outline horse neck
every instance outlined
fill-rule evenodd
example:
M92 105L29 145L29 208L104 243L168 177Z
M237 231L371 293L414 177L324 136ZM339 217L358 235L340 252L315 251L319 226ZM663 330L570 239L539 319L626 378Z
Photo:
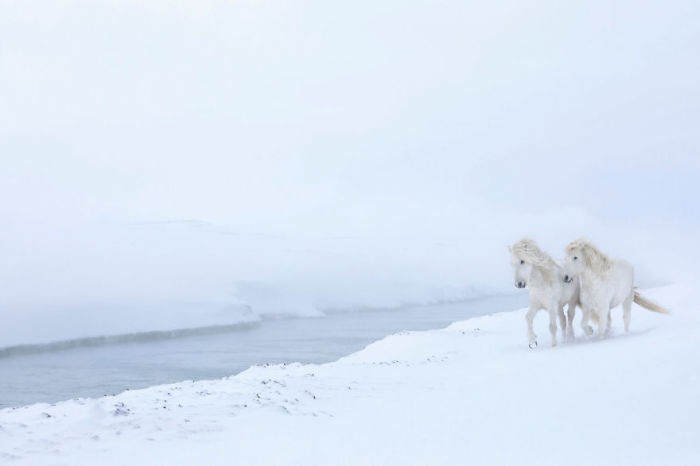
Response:
M605 274L600 273L587 266L585 266L581 272L581 278L582 282L588 282L603 279Z
M588 251L587 255L590 261L591 256L595 257L595 261L599 263L601 268L601 271L595 270L589 263L586 268L593 275L597 277L604 277L607 275L614 265L614 260L603 253L594 246L592 245L588 245Z
M539 266L534 266L532 272L531 276L530 281L533 286L551 286L556 278L558 271L554 268Z
M581 272L581 279L586 281L595 280L602 280L606 278L610 273L614 266L614 262L612 260L608 259L610 266L609 270L600 271L596 270L588 264L584 264L583 270Z

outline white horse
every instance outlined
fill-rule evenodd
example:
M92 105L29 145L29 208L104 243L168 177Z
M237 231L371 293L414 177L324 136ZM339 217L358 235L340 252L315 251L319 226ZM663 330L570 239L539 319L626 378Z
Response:
M566 274L564 278L565 282L580 278L581 288L581 306L583 313L581 325L587 335L593 334L593 329L588 325L589 319L597 319L598 327L598 336L602 338L608 333L611 320L609 311L622 303L625 331L629 331L629 326L631 318L631 306L633 302L651 311L668 314L669 311L641 296L634 286L634 271L632 265L623 259L612 259L605 255L593 244L583 239L579 239L571 242L566 248Z
M509 248L511 255L511 262L515 272L514 283L517 288L529 287L529 294L530 302L526 317L528 328L529 347L533 348L537 346L537 337L533 330L533 320L537 312L541 309L547 310L549 314L549 329L551 334L552 346L556 346L556 317L559 316L563 338L574 339L573 322L576 306L579 302L579 285L578 280L564 280L565 272L550 256L539 248L533 240L525 238L519 241ZM567 304L568 324L562 308Z

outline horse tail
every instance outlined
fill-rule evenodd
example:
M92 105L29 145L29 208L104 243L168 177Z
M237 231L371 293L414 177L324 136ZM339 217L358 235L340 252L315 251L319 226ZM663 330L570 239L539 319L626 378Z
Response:
M638 292L636 287L633 292L634 294L633 299L635 303L644 308L651 311L666 314L670 314L670 311L657 304L650 300L644 297Z

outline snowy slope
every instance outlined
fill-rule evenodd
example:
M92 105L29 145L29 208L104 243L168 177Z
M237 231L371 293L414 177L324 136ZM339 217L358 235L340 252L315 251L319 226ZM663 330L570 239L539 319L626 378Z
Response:
M554 348L548 347L543 313L536 322L541 344L535 351L526 348L523 310L462 321L440 330L392 335L359 352L329 364L255 367L228 379L166 385L98 399L68 401L52 405L37 405L0 411L0 460L12 464L300 464L382 464L597 465L698 464L700 425L700 312L691 300L696 294L690 287L672 286L647 293L673 310L671 317L648 312L634 306L631 334L621 333L621 315L613 314L614 336L604 341L583 339Z
M0 261L0 318L0 353L30 351L104 341L127 341L166 337L167 332L195 331L212 327L243 325L279 317L318 317L337 310L350 311L462 300L511 290L509 282L491 280L465 281L476 255L467 253L463 244L456 243L433 245L431 239L383 239L358 237L337 238L320 235L305 237L244 233L206 222L191 221L101 226L62 231L49 241L21 249L31 251L14 260ZM502 237L497 249L500 254L510 239ZM507 260L498 264L503 274L509 273ZM81 235L90 236L90 247L81 244ZM2 237L0 244L9 244L8 240Z

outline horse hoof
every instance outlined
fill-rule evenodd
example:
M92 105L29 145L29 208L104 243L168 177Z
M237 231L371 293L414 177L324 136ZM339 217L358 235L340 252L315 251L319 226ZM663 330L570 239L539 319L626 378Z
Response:
M538 344L537 341L533 341L529 343L529 348L532 349L536 348Z

